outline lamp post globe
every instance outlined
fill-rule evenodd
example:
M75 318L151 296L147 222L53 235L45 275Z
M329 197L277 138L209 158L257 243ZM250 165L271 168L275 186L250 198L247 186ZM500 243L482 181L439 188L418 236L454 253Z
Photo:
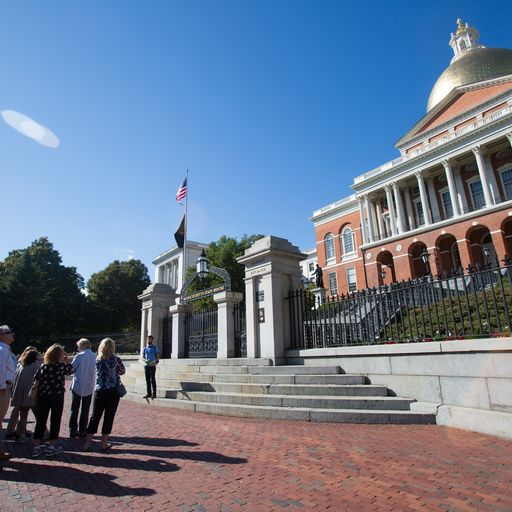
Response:
M196 264L196 270L197 274L200 279L204 279L208 276L209 272L209 262L203 249L199 258L197 259Z

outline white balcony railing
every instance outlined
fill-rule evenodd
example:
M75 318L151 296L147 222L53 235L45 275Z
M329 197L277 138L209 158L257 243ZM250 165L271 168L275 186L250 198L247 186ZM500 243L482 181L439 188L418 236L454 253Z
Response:
M429 143L425 143L420 147L410 152L384 164L359 176L354 179L354 184L360 183L381 172L386 171L403 162L414 158L439 146L455 139L467 133L497 120L505 115L512 113L512 106L507 106L463 127L444 137Z

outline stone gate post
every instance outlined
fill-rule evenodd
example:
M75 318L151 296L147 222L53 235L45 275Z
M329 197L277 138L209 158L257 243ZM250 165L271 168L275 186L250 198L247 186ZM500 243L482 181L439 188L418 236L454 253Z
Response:
M284 352L291 345L289 307L287 297L291 290L302 288L300 261L307 257L302 253L286 239L273 236L268 236L255 242L237 261L245 265L247 344L247 357L262 357L271 358L277 362L284 357Z
M224 291L214 295L213 299L217 303L218 309L218 343L217 358L227 358L234 357L235 351L234 334L235 336L234 313L234 307L235 303L240 302L243 298L243 293L229 292Z
M168 316L170 306L174 304L176 295L174 290L169 285L158 283L154 283L144 290L138 297L142 302L141 317L140 352L144 346L146 339L149 334L153 335L155 344L161 353L163 348L162 346L163 340L163 320Z
M170 313L172 316L172 348L171 359L177 359L185 357L185 317L189 309L187 305L177 303L170 307Z

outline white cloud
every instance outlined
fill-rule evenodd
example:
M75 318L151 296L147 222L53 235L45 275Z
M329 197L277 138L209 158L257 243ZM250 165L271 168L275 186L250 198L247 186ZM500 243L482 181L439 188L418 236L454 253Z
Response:
M59 146L60 142L59 138L48 128L35 121L29 117L23 114L13 110L3 110L1 114L5 122L11 127L27 137L46 147L56 148Z

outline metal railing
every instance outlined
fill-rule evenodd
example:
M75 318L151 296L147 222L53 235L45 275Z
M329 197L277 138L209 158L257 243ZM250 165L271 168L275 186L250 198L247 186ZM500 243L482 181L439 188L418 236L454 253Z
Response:
M512 261L507 258L504 265L495 264L437 276L430 276L363 290L346 295L322 298L306 290L293 290L285 300L289 301L292 348L317 348L388 343L399 343L507 336L511 334L512 304Z

